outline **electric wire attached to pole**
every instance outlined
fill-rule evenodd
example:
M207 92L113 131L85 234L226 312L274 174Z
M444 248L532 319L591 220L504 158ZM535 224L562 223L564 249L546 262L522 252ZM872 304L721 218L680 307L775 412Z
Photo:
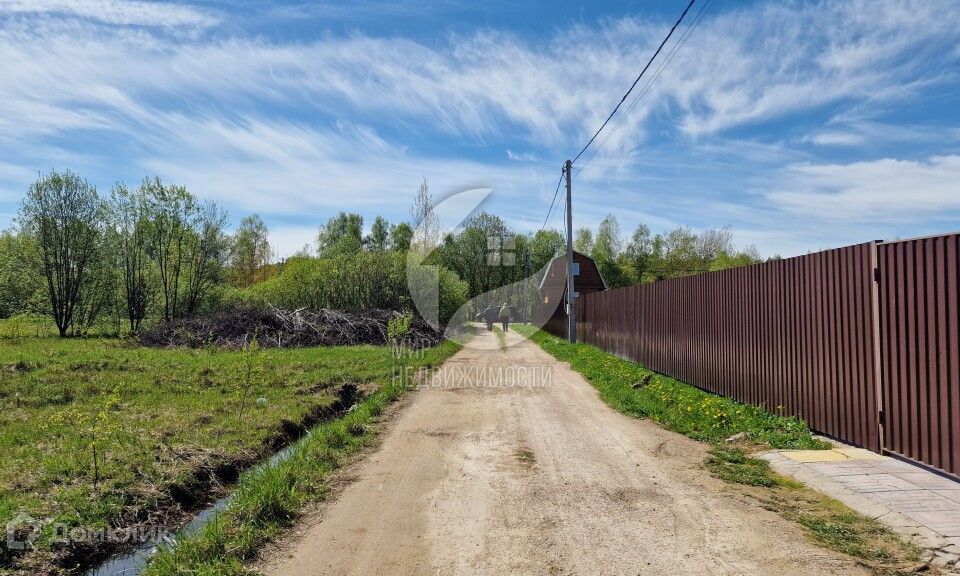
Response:
M545 226L552 212L561 183L566 180L565 222L567 230L566 245L566 291L565 305L567 316L567 335L570 342L576 342L576 295L574 281L574 265L572 221L572 166L589 148L626 101L689 12L696 0L690 0L686 7L630 87L594 134L572 160L567 160L564 164L563 174L558 184L541 231ZM661 65L654 80L660 75L674 53L686 38L679 40L665 63ZM696 19L684 35L688 37L697 23ZM652 81L645 86L641 96L649 89ZM698 18L703 14L705 7L698 13ZM639 97L630 105L631 110ZM617 127L624 121L622 117ZM609 133L604 142L609 138Z
M688 4L678 19L671 28L667 35L660 44L643 69L600 127L572 160L571 163L575 163L590 146L623 104L657 57L694 4L696 0L691 0Z

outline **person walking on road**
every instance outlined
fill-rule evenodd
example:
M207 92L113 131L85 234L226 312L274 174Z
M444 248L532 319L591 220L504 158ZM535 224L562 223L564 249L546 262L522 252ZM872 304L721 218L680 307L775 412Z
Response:
M510 308L507 303L504 303L499 311L499 318L502 324L503 331L506 332L508 331L511 314Z
M494 322L497 316L497 311L492 305L488 305L486 309L484 310L483 315L484 320L486 323L488 331L492 331Z

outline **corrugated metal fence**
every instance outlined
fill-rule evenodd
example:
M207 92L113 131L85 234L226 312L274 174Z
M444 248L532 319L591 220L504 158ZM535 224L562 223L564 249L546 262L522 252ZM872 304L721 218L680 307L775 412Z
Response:
M909 458L960 475L960 334L958 324L960 320L958 272L960 265L960 234L878 244L878 258L881 329L882 384L884 392L885 448Z
M588 294L578 298L579 339L712 392L803 418L818 432L878 451L883 448L960 475L960 395L957 282L959 234L893 243L868 243L745 267ZM886 442L881 431L880 409L886 405ZM559 321L547 328L560 335Z

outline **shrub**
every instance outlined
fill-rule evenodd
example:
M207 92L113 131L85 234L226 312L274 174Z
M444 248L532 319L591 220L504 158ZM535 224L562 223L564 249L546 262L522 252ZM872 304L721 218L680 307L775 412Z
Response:
M399 310L412 308L412 302L407 285L405 254L398 252L362 253L327 258L295 257L288 259L277 276L243 290L225 294L224 303L269 304L288 309L306 308L315 310L323 308L353 311L373 308ZM442 321L447 321L468 298L467 285L449 270L440 269L440 313Z

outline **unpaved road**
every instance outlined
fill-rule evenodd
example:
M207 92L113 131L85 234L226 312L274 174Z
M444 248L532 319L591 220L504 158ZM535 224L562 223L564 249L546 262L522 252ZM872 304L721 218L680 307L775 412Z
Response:
M500 351L494 334L484 332L473 341L487 349L466 348L449 360L433 385L410 394L375 452L346 471L354 478L336 499L324 506L267 555L259 570L274 576L353 575L594 575L825 575L868 574L852 561L809 544L799 527L743 498L704 471L705 446L647 422L626 417L606 406L585 379L532 344L509 334L507 351ZM499 377L506 386L489 387Z

